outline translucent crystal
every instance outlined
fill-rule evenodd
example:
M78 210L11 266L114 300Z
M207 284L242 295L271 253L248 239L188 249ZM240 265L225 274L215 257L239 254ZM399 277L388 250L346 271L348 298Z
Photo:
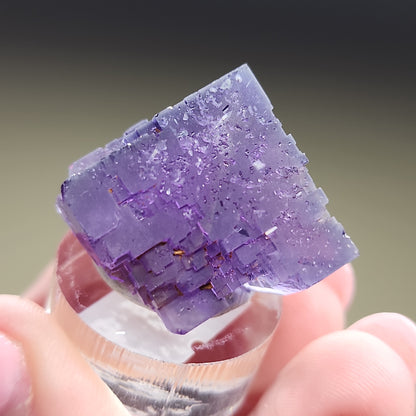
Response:
M247 301L249 289L268 290L285 294L305 289L316 283L358 255L357 249L335 218L331 217L325 207L328 201L323 191L315 186L306 168L307 158L296 146L294 139L284 132L278 119L273 115L271 103L248 66L243 65L175 105L162 111L150 121L141 121L127 130L122 137L91 153L72 165L69 178L63 183L57 205L69 225L103 272L103 276L110 285L136 301L156 311L171 332L185 333L209 318Z

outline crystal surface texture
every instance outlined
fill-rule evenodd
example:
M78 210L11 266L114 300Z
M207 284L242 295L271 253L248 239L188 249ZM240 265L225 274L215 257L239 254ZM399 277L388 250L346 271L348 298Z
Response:
M285 133L279 120L274 116L271 103L248 66L243 65L158 114L150 121L144 120L131 127L119 138L85 156L70 167L70 177L63 183L57 204L58 209L102 271L105 279L110 285L136 301L156 311L172 332L185 333L211 317L246 301L249 288L285 294L305 289L316 283L358 255L357 250L340 223L326 211L327 199L323 191L315 186L305 166L308 160L298 149L292 136Z

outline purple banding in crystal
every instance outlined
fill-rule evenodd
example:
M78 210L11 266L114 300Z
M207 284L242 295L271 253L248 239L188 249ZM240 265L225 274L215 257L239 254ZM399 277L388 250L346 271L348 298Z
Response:
M144 120L129 128L122 137L80 159L71 166L69 178L63 183L57 205L60 212L102 271L107 282L130 297L156 311L172 332L185 333L209 318L246 301L250 289L271 290L284 294L306 289L357 257L358 251L339 223L326 210L327 199L321 188L316 188L306 168L307 158L297 147L292 136L285 133L273 113L270 101L247 65L243 65L178 103L162 111L150 121Z

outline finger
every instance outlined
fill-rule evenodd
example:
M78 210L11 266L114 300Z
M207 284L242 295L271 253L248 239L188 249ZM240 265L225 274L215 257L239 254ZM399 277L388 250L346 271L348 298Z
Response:
M379 338L397 352L406 364L416 384L416 327L415 323L405 316L395 313L378 313L366 317L353 324L349 329L364 331L369 333Z
M252 416L284 415L289 416L329 416L343 414L351 416L389 416L393 415L412 416L415 409L413 380L409 371L400 356L391 348L379 339L367 333L352 331L339 331L316 340L303 349L281 372L276 382L260 401Z
M355 293L355 275L354 270L351 264L346 264L346 265L337 270L329 276L323 280L322 284L327 284L336 294L340 300L343 307L347 310L351 304L353 300Z
M42 271L39 275L35 281L22 295L24 297L42 306L46 304L47 299L51 285L55 264L52 260Z
M11 295L1 295L0 300L0 331L17 344L22 350L30 382L31 394L31 416L61 416L86 415L96 414L106 416L129 415L124 407L93 371L54 321L52 317L48 315L37 305L29 301ZM15 389L19 390L19 385L15 385Z
M315 339L328 333L342 329L345 321L344 307L350 303L353 294L354 276L352 268L348 267L343 267L331 277L330 282L326 279L305 291L283 297L282 304L282 315L277 329L272 339L271 343L251 386L249 393L240 414L244 414L253 407L259 398L275 379L280 370L306 345Z

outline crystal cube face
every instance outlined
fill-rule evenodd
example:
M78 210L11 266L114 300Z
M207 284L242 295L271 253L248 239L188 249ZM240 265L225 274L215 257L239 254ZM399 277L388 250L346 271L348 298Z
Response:
M103 276L110 285L137 302L155 310L173 333L185 333L211 317L245 302L251 290L269 290L284 294L306 289L356 257L359 252L340 224L326 210L327 198L321 189L316 187L306 168L307 158L297 147L293 137L285 133L273 112L271 103L248 66L243 65L158 114L150 121L144 120L131 127L119 138L85 156L70 167L70 177L63 183L57 203L58 209L102 271Z

